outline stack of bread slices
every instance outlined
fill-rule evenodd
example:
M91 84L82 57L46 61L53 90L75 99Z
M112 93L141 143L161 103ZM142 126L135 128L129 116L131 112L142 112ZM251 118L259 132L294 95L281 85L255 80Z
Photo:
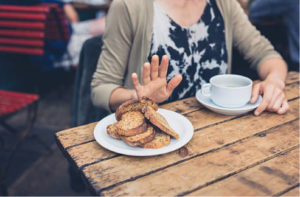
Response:
M158 108L157 104L150 99L144 97L139 100L129 100L123 103L116 111L115 115L117 122L113 124L107 125L107 132L111 137L122 140L131 146L136 146L146 148L160 148L169 144L171 137L178 139L179 135L170 127L167 121L161 114L157 112Z

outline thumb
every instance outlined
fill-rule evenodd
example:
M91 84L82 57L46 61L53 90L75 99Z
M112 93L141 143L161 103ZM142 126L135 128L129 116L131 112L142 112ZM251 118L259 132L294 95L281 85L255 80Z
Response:
M255 84L252 90L251 97L251 101L249 102L254 103L256 102L261 91L261 83L257 83L259 84Z
M179 85L182 80L182 76L181 75L177 75L171 79L167 85L167 91L170 95L172 93L175 88Z

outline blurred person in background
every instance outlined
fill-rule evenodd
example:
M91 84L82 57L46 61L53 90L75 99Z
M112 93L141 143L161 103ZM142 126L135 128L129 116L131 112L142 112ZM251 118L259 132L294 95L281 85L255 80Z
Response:
M72 4L72 0L60 0L64 3L63 8L66 15L71 24L72 34L68 45L67 50L63 56L59 60L55 61L54 66L57 67L63 67L67 69L70 67L78 65L80 53L83 43L88 39L95 36L102 35L104 31L105 25L106 15L102 12L97 14L97 18L81 21L80 22L80 17L78 13L75 9ZM48 0L46 1L52 1Z
M254 0L251 4L249 10L249 18L254 24L258 24L272 21L277 20L281 21L286 29L287 38L288 44L288 54L289 56L287 60L289 66L291 70L295 70L299 71L299 0ZM273 30L276 31L276 29ZM276 41L279 42L281 41Z
M48 49L45 55L41 57L31 57L31 61L33 65L42 65L43 70L50 70L54 68L62 68L69 69L74 66L76 67L78 64L80 51L83 44L86 40L94 36L101 35L103 34L105 26L105 20L106 18L104 13L97 14L97 18L81 21L78 12L74 8L72 4L72 0L13 0L0 0L0 4L17 5L32 5L40 3L55 3L59 4L62 8L70 24L69 24L71 35L69 42L53 41L47 41L47 45Z
M91 97L94 105L109 111L114 111L123 102L130 99L136 99L146 96L158 103L173 101L193 96L200 89L202 84L208 83L210 78L217 75L231 72L232 46L237 47L251 64L258 72L263 81L253 87L251 102L255 103L260 93L264 96L254 115L258 115L267 110L281 114L285 113L289 107L283 90L285 86L285 80L287 73L287 65L267 39L263 37L249 21L247 16L237 1L229 0L114 0L108 13L106 29L103 38L103 45L96 72L94 74L91 85Z

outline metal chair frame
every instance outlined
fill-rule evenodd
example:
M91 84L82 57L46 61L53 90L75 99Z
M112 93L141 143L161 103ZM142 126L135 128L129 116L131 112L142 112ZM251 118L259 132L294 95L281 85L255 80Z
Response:
M1 146L0 147L2 151L5 151L10 152L8 159L5 164L3 169L0 172L0 194L3 195L8 195L6 181L7 174L11 163L14 156L17 152L24 151L28 152L28 150L21 150L20 147L22 143L25 140L29 138L33 138L34 139L38 142L46 149L47 149L48 153L52 153L52 150L50 146L46 143L37 135L32 133L32 129L34 124L36 120L38 107L38 100L37 100L25 107L10 114L6 115L0 117L0 125L4 128L5 128L7 132L14 135L17 139L17 141L14 146L10 149L6 149L4 139L0 137ZM18 130L9 125L6 121L8 119L12 116L24 109L25 108L27 108L27 116L26 125L27 125L25 129L21 131ZM29 151L32 152L36 152L34 151Z

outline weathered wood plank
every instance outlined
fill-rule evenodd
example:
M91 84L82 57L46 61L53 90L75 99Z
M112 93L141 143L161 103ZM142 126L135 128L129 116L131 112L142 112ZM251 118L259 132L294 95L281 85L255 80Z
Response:
M196 189L210 182L219 180L225 177L235 174L271 159L289 150L297 148L299 145L299 121L295 121L291 124L287 124L279 127L269 132L263 137L255 136L215 152L197 157L140 178L139 179L121 184L103 191L102 194L107 196L116 195L133 195L137 196L146 195L182 195L189 191ZM93 174L98 174L97 179L89 179L93 184L97 180L101 179L105 181L115 180L123 172L111 170L112 167L103 169L104 165L111 165L111 159L109 164L102 163L97 169L93 169ZM147 168L147 164L143 163L141 164L137 158L129 158L123 158L128 161L133 162L136 166L135 171L139 168ZM156 158L156 163L162 163L161 158ZM123 166L127 162L118 164ZM149 164L155 162L155 160L147 163ZM120 169L125 171L127 169ZM112 172L108 174L110 170Z
M298 148L283 155L277 157L247 170L237 174L224 180L220 181L198 190L188 194L192 196L255 196L274 195L298 183L299 181L299 150Z
M60 143L61 143L62 147L67 148L76 145L88 142L94 140L93 130L96 125L96 123L93 123L89 124L73 128L65 130L58 132L55 134Z
M298 72L292 71L294 72L289 72L286 80L286 84L291 84L292 83L299 82L300 75L299 72Z
M299 117L298 109L299 107L298 100L290 102L291 111L283 117L272 113L265 113L258 117L253 116L252 114L244 117L207 128L195 133L190 143L184 148L187 152L187 155L181 156L178 151L165 155L154 157L142 158L138 158L122 156L89 166L83 169L87 178L88 176L96 189L104 188L119 182L147 173L151 172L180 161L209 151L223 147L240 139L248 137L276 126L293 120ZM119 172L116 175L115 172Z
M73 147L67 150L67 151L79 168L81 168L86 165L98 161L116 156L117 154L103 148L95 141L92 142Z
M299 197L300 195L300 191L299 184L298 186L291 190L283 194L282 196L292 196Z
M195 130L196 129L231 119L235 116L226 116L214 113L206 109L202 108L195 98L189 98L174 102L169 104L163 105L164 108L176 111L180 111L188 117L194 125ZM93 130L96 124L95 122L90 124L86 125L65 130L55 133L59 141L64 148L75 146L79 144L90 142L94 139L93 134ZM286 86L285 91L288 99L292 99L299 96L298 90L299 92L299 84L295 83L290 85ZM195 109L200 109L196 112ZM174 106L176 107L172 107L175 102Z
M291 84L285 87L285 90L284 90L286 97L288 100L299 97L299 83L294 83L292 84Z
M173 102L159 106L160 107L164 109L166 109L174 111L178 113L185 114L189 113L193 111L199 110L200 109L204 107L199 103L195 97L191 97L189 98L188 98Z

